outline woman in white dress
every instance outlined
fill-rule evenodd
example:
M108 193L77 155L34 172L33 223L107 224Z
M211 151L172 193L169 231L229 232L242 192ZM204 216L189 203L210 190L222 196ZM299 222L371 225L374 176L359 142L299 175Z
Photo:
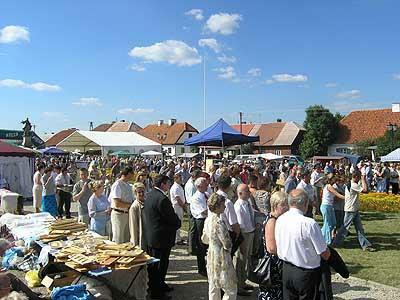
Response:
M232 242L227 228L220 216L225 210L225 197L216 193L212 194L208 200L208 206L211 213L210 213L205 222L202 238L202 242L209 245L207 257L207 271L209 286L209 300L221 300L221 288L224 293L222 300L235 300L237 297L237 278L231 256Z
M42 197L43 187L42 182L41 180L44 173L45 166L43 164L39 164L38 166L37 164L37 170L34 175L33 178L33 186L32 190L33 198L33 207L35 208L35 212L39 214L42 203Z

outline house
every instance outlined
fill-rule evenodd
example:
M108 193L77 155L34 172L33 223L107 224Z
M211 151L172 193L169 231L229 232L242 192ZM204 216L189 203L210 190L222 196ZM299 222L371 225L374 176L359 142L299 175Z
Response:
M162 144L163 151L164 151L170 156L177 156L183 153L190 152L190 147L184 145L184 141L198 133L197 129L193 127L193 126L186 122L179 122L175 119L171 119L165 124L163 120L159 120L157 124L151 124L145 127L141 130L138 133L154 141Z
M400 126L400 104L393 104L391 109L386 109L364 110L354 111L350 113L339 122L339 132L338 137L334 144L330 145L328 148L328 155L353 154L356 150L356 143L364 141L373 140L383 136L388 131L387 126L390 124Z
M116 122L101 124L94 128L93 131L112 132L137 132L141 130L142 129L139 125L134 122L124 121L126 120L122 120Z
M79 130L76 128L72 128L68 129L62 130L61 131L53 135L48 139L45 141L46 147L56 147L59 143L77 130Z
M281 122L279 119L277 122L261 124L252 124L232 125L233 128L240 132L240 131L244 134L254 136L259 136L261 141L254 143L254 153L271 153L279 155L299 155L299 147L305 132L304 127L294 122Z

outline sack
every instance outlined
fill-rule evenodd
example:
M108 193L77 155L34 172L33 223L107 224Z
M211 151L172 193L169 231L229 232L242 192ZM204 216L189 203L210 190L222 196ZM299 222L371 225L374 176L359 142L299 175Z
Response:
M267 255L260 259L259 258L257 265L251 270L250 270L248 278L249 280L266 288L270 287L272 286L271 269L272 259L270 255Z

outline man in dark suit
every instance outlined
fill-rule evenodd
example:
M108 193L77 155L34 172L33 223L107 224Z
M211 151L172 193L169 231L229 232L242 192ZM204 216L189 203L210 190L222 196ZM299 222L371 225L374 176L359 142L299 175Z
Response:
M148 245L147 253L153 257L160 259L159 263L149 265L148 269L149 277L149 284L150 294L152 299L159 299L166 300L172 298L165 293L174 290L166 284L165 280L168 268L171 249L175 244L176 232L181 226L181 222L174 211L170 200L166 195L170 187L170 179L164 175L157 175L154 180L154 189L147 194L146 201L144 208L144 215L146 225L144 229Z

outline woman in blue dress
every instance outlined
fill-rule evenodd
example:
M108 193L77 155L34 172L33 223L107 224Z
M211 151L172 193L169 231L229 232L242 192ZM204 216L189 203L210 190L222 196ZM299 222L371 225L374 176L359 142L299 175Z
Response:
M88 210L90 219L90 230L91 230L103 236L110 236L111 232L110 227L110 215L111 211L110 204L107 198L104 194L104 183L101 181L94 181L90 183L90 187L93 193L88 202Z
M52 166L45 168L44 174L41 179L43 187L42 198L42 204L41 211L50 213L53 217L56 217L58 213L57 207L56 194L56 187L54 178L52 175L53 168Z

